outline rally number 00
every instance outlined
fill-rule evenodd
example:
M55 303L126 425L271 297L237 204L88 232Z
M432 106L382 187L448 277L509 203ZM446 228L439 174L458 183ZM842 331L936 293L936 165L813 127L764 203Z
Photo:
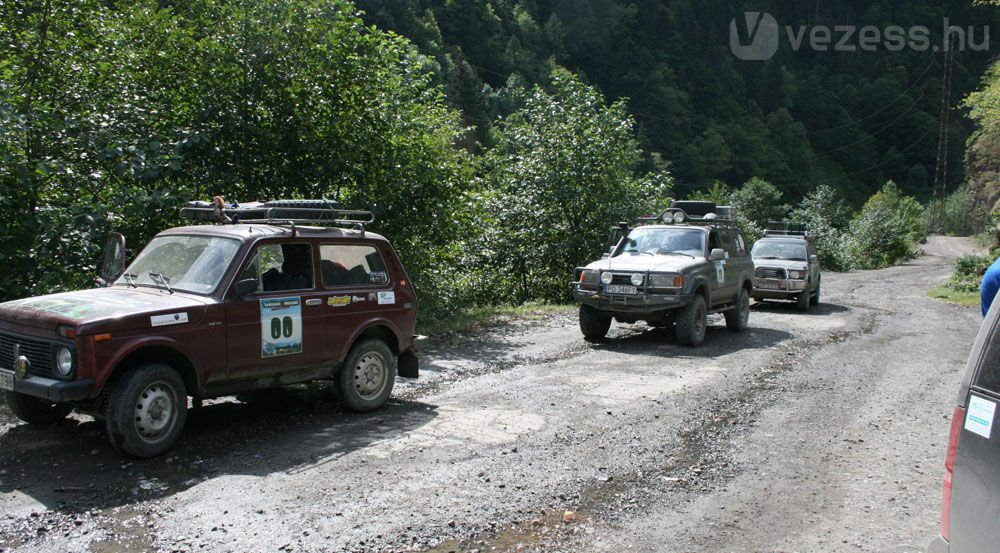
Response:
M288 338L292 336L293 332L293 321L291 317L286 316L280 319L276 317L271 319L271 335L273 339L278 339L282 337Z

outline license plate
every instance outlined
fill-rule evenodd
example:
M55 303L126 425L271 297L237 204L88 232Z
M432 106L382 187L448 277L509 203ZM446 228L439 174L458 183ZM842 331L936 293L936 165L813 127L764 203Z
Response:
M0 369L0 389L5 390L12 391L14 388L14 374L12 371L4 370Z
M765 289L783 289L782 281L759 281L758 288Z
M612 294L626 294L633 295L637 293L637 287L629 285L607 285L605 288L605 293Z

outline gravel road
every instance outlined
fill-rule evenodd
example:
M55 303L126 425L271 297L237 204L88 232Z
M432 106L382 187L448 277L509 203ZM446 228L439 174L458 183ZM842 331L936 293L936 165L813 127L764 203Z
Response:
M761 552L921 551L938 530L940 485L949 420L960 375L980 321L979 311L930 299L926 293L949 276L955 256L977 250L966 238L931 237L919 258L886 270L823 274L821 304L803 315L790 304L754 304L747 333L728 333L721 315L712 316L705 344L695 349L677 345L671 332L639 325L613 325L609 340L590 345L581 338L573 311L532 321L515 321L482 333L435 338L423 347L421 380L399 383L387 408L364 416L342 412L328 386L303 386L245 399L221 398L191 412L184 435L173 453L147 462L122 459L105 442L102 423L82 414L47 429L19 424L0 403L0 553L61 551L234 552L518 551L615 552L626 551Z

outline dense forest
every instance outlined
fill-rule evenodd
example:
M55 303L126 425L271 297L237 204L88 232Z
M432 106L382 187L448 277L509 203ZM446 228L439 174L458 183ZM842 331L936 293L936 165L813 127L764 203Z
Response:
M993 7L975 7L963 0L946 2L904 1L853 2L849 1L761 2L662 0L361 0L366 21L409 37L433 61L436 77L475 132L475 137L484 149L491 146L493 122L511 108L505 98L508 89L546 81L552 64L564 66L598 88L611 101L623 98L636 121L648 164L668 166L678 193L705 188L718 180L733 186L759 175L796 200L822 183L831 185L857 206L891 178L903 192L925 202L932 196L937 166L944 78L950 72L950 99L953 107L978 84L982 71L997 49L990 49L988 32L999 20ZM749 10L771 13L780 25L795 30L823 25L833 30L827 51L814 51L803 44L797 51L785 36L776 54L766 61L741 61L729 50L730 22ZM880 44L869 52L857 46L859 31L836 30L836 26L873 27L881 32L894 26L927 28L927 40L902 49ZM950 190L963 181L963 151L972 125L954 110L947 119L947 179ZM964 33L953 32L951 61L941 49L944 20ZM854 51L832 51L841 40Z
M768 219L794 217L816 228L827 269L882 266L912 253L912 243L929 230L971 232L982 226L995 198L995 68L982 77L993 54L984 30L998 20L997 7L950 3L817 1L808 3L554 0L200 0L188 1L24 0L0 3L0 264L0 300L91 285L105 233L119 229L138 247L159 230L179 223L177 207L192 199L264 200L282 197L326 197L376 213L376 230L394 241L420 293L422 315L435 318L472 305L565 300L571 268L600 254L609 224L662 208L669 197L707 197L734 204L751 238ZM894 49L890 43L848 52L816 49L792 44L796 29L927 27L925 41ZM731 50L731 32L747 11L766 12L788 31L774 55L763 61L742 61ZM944 18L966 30L949 55L940 48Z

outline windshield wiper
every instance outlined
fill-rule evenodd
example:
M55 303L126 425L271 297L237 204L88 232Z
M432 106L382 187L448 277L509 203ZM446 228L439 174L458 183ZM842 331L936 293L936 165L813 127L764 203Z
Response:
M665 251L663 252L658 252L659 254L664 255L679 255L686 256L693 259L695 258L695 256L683 252L675 251Z
M169 284L169 278L159 273L153 272L148 273L150 278L154 280L154 282L158 282L164 286L172 295L173 291Z
M123 273L122 276L128 285L129 284L132 288L137 288L137 284L135 283L135 279L137 275L129 273Z

